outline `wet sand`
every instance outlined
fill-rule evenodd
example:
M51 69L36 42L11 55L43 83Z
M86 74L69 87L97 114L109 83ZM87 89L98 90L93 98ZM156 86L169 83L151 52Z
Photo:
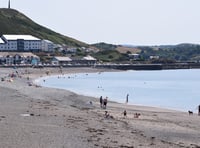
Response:
M5 78L4 81L0 81L0 148L69 148L108 147L119 148L117 147L128 148L177 148L181 147L196 148L200 147L200 117L195 113L189 116L187 112L182 112L158 108L115 103L108 100L108 104L107 109L100 108L99 102L98 98L94 98L86 96L82 96L65 90L40 87L31 83L34 79L43 76L61 73L60 68L46 68L42 69L26 68L17 69L7 68L0 68L0 78ZM104 71L103 69L83 68L62 68L63 73L96 72ZM14 73L16 77L11 78L7 75ZM125 109L127 112L127 117L124 117L123 112ZM105 111L108 111L109 116L105 117ZM137 119L136 113L140 115Z

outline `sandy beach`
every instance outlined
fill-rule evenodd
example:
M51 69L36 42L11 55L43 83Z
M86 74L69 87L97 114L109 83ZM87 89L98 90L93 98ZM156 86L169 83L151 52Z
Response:
M20 68L16 69L10 68L0 68L0 148L92 148L94 147L109 148L178 148L182 147L189 148L200 148L200 117L195 113L189 116L187 112L183 112L152 107L140 106L126 104L122 104L108 101L107 109L102 109L99 103L99 99L86 96L82 96L65 90L41 87L32 83L34 79L44 76L60 74L62 69L56 68ZM61 73L100 72L105 71L104 69L84 68L63 68ZM122 111L127 110L127 115L125 118ZM105 111L108 111L108 116L105 115Z

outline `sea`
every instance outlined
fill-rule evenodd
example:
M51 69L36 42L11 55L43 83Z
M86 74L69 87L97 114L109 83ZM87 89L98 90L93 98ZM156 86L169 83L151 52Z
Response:
M72 74L42 77L34 81L42 86L47 87L65 89L74 92L81 95L90 96L98 98L103 95L103 98L108 97L108 100L115 101L121 103L125 103L127 95L128 93L128 104L132 104L137 105L158 107L177 110L182 111L186 111L190 110L197 113L197 107L200 103L200 69L184 69L180 70L165 70L143 71L137 71L131 70L120 72L108 72L88 73Z

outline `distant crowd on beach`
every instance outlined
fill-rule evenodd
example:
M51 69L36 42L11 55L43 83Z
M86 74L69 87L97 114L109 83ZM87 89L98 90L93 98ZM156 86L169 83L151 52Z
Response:
M100 103L100 107L106 109L107 104L108 100L108 99L107 95L104 99L101 95L99 99ZM126 105L128 102L129 94L127 94L126 97L126 103L125 101Z
M107 95L104 99L103 96L100 96L99 100L100 104L100 106L102 109L106 109L107 107L108 99ZM107 110L105 112L105 118L115 118L113 116L109 114ZM124 110L122 113L125 119L127 116L127 110ZM138 113L135 113L134 116L134 118L140 118L138 117L142 114ZM129 94L127 94L126 99L126 103L128 103L128 100Z
M100 96L99 100L100 104L100 108L105 109L107 108L108 99L107 95L104 99L103 96ZM113 118L113 116L112 116L107 112L109 111L105 111L105 117L108 118ZM135 113L134 116L134 118L139 118L141 114L139 113ZM127 117L127 112L125 109L122 113L124 117ZM125 103L128 104L129 94L126 95L126 99ZM200 117L200 104L198 107L198 114ZM192 111L188 111L189 115L192 115L194 113Z

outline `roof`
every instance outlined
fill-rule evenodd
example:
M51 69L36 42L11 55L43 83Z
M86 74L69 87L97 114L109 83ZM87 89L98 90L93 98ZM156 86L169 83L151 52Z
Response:
M0 44L1 44L5 43L0 37Z
M20 39L27 40L40 40L40 39L35 37L31 35L2 35L4 36L6 40L16 40Z
M83 60L96 60L94 57L90 56L85 56L87 57L83 57Z
M72 59L68 57L54 57L56 60L61 61L72 61Z
M49 43L54 43L52 41L48 40L41 40L44 42Z
M132 54L128 54L131 56L138 56L139 54L134 53Z
M18 53L20 56L25 57L31 57L40 58L38 56L30 52L21 52L23 53Z
M17 55L19 55L19 56L27 58L27 57L31 57L40 58L38 56L33 54L34 53L26 52L0 52L0 57L4 57L9 56L13 57Z

